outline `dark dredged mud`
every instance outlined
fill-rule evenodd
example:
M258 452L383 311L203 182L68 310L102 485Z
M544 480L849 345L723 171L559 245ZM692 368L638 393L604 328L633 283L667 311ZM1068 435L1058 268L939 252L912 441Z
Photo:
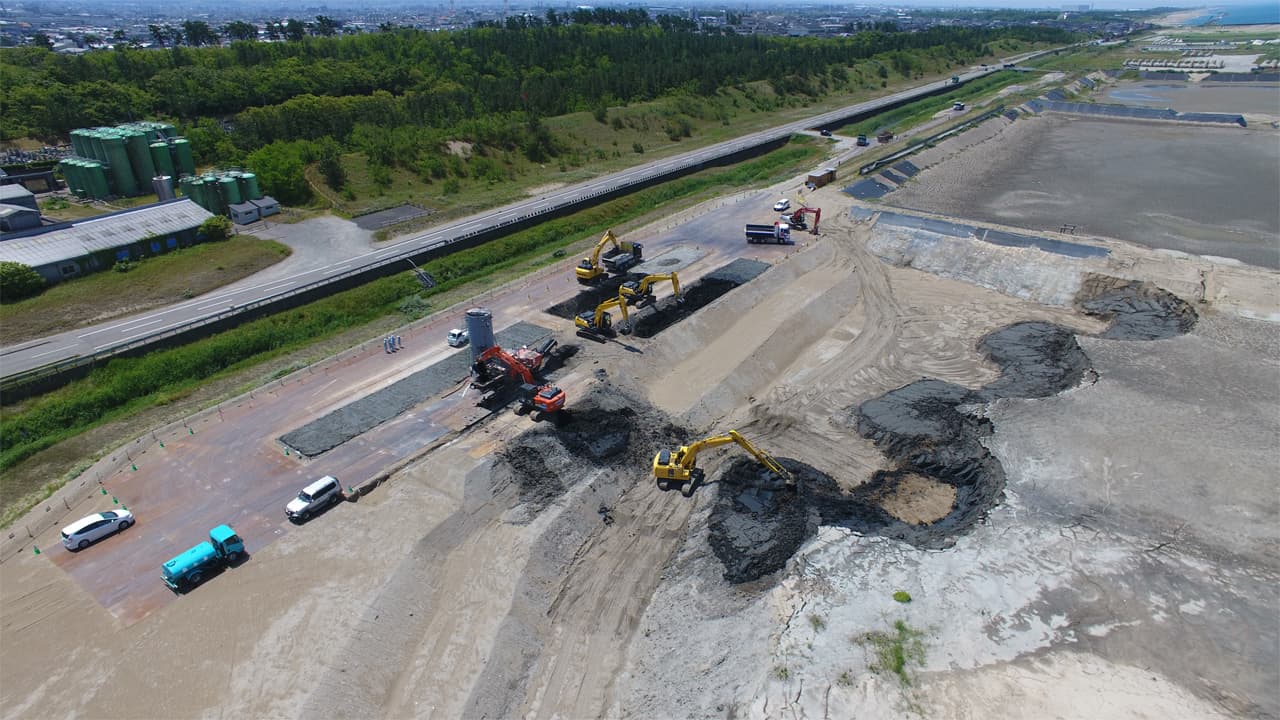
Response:
M632 333L638 337L649 338L684 319L713 302L725 294L757 277L770 267L769 263L739 258L721 267L682 289L682 294L679 301L673 296L665 297L652 305L652 310L636 310L637 315L632 320Z
M607 382L599 382L581 397L570 397L565 407L554 419L539 423L507 443L498 451L494 471L497 488L509 481L518 485L520 501L540 512L577 483L591 476L593 470L613 470L618 477L640 477L639 468L648 468L654 455L662 448L677 446L687 431L674 425L666 415L646 402L630 396Z
M1099 275L1087 277L1075 299L1075 305L1087 314L1111 321L1111 326L1097 336L1105 339L1126 340L1153 340L1170 338L1190 332L1198 320L1198 315L1191 305L1174 295L1147 282L1130 281Z
M625 274L606 278L596 285L583 285L578 294L566 300L546 308L544 312L571 321L580 314L592 310L605 301L618 296L621 284L629 278Z
M1003 397L1035 398L1051 396L1077 385L1090 369L1090 360L1076 341L1075 332L1055 324L1040 322L1015 323L990 333L979 340L978 347L991 361L1002 369L1001 376L978 392L982 401L987 402Z

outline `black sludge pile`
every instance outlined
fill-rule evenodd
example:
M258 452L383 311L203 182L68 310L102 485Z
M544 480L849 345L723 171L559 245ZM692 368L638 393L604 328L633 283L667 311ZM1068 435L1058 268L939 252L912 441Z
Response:
M1075 300L1077 306L1088 314L1111 320L1111 326L1098 337L1120 340L1149 340L1166 339L1189 332L1198 320L1198 315L1188 303L1164 290L1145 282L1130 281L1104 276L1093 275L1087 278Z
M590 468L617 470L615 477L631 479L637 477L640 468L646 469L659 448L676 446L686 433L672 424L666 415L647 403L630 396L609 383L600 383L581 397L570 397L566 406L553 420L547 420L522 433L498 451L494 475L515 483L519 489L519 501L541 510L562 495L575 483L591 476Z

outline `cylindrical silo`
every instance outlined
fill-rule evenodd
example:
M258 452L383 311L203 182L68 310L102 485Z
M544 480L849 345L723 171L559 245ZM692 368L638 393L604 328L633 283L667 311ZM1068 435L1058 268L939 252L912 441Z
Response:
M155 122L156 129L160 131L163 136L168 139L176 138L176 131L173 125L166 123Z
M80 129L75 129L70 132L70 139L74 154L80 156L86 155L86 150L83 139L81 135L83 131Z
M189 188L192 199L203 208L208 209L208 201L202 184L202 180L197 177L189 178Z
M470 338L471 359L473 363L480 354L496 344L493 331L492 314L486 308L472 308L465 313L465 322Z
M92 186L89 169L89 161L78 158L73 158L70 162L73 177L75 183L73 190L78 197L85 198L91 198Z
M79 197L81 193L77 191L80 182L78 176L78 168L76 168L72 159L64 159L59 164L59 168L62 173L69 191Z
M172 141L173 150L176 152L176 169L180 172L195 175L195 167L191 150L190 145L185 138L178 138Z
M222 198L227 206L239 204L243 201L238 187L236 178L228 175L220 178L218 183L221 190Z
M157 196L157 201L164 201L174 199L175 196L171 176L159 175L152 178L152 190Z
M85 158L103 162L108 162L108 158L102 142L102 137L98 129L86 131L86 138L90 154Z
M137 179L140 190L144 190L146 181L157 174L155 166L150 154L149 146L142 131L134 128L130 128L123 131L126 150L136 179Z
M108 197L111 193L107 177L106 171L102 164L96 161L90 161L86 163L88 194L91 199L102 199Z
M246 172L242 174L241 179L244 184L244 195L246 199L255 200L263 198L259 187L257 178L255 174Z
M169 146L167 142L155 142L150 144L149 149L155 169L159 173L173 176L176 175L174 165L170 151Z
M114 182L116 194L120 196L131 197L138 194L137 182L133 172L125 146L123 138L113 134L105 136L102 141L110 159L111 175Z

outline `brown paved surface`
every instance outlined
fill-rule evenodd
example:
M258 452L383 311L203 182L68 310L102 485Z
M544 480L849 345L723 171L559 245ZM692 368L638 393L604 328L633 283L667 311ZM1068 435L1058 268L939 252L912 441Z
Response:
M193 433L181 428L133 454L122 470L103 480L105 487L138 517L137 525L78 554L57 547L48 556L117 617L130 624L175 598L158 576L161 563L206 538L209 528L228 522L243 537L250 557L292 528L282 508L310 479L332 474L349 487L366 481L451 433L460 431L487 415L460 391L424 404L309 461L287 454L276 439L284 433L400 379L454 352L442 342L449 328L461 325L466 306L481 305L493 311L497 330L522 318L554 329L564 338L574 338L565 320L541 312L580 291L572 272L576 257L401 331L404 349L390 356L383 351L380 337L368 341L363 349L319 364L232 401L192 423ZM645 243L645 257L652 259L673 248L696 246L698 259L689 267L662 267L662 271L678 270L685 285L734 258L747 256L773 263L795 249L789 246L747 245L741 231L745 222L772 222L776 215L768 209L778 193L765 191L725 199L721 207L699 216L674 218L654 234L625 236ZM332 524L345 510L341 503L311 521ZM796 234L798 244L810 236Z

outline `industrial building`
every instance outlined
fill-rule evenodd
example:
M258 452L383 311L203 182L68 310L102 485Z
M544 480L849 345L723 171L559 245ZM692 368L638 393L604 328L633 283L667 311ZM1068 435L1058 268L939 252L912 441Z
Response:
M198 232L199 226L213 215L189 199L181 198L92 218L30 231L6 234L0 244L0 261L12 261L30 266L50 283L109 268L117 262L139 259L195 244L203 240Z

